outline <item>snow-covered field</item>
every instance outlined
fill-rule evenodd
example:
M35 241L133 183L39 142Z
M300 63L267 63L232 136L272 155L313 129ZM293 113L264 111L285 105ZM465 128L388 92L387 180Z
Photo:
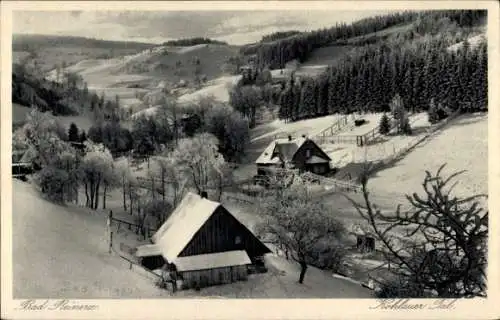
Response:
M341 116L336 114L335 115L331 115L317 118L285 123L283 120L276 120L270 123L263 126L267 127L266 133L258 135L254 135L251 141L257 141L264 138L273 137L276 135L284 136L291 135L294 137L298 137L304 134L310 137L312 137L316 135L323 130L335 123ZM255 129L262 129L262 125L261 127Z
M205 86L199 90L195 91L195 92L183 95L178 98L178 102L181 104L184 104L192 102L196 102L200 99L204 97L212 97L216 100L222 102L228 102L229 100L228 88L233 85L237 83L241 76L224 76L211 81Z
M434 136L425 141L392 167L377 173L370 181L370 187L376 192L410 193L422 189L421 184L425 176L425 169L434 172L443 164L448 164L442 174L448 175L453 172L463 170L468 170L459 177L460 182L454 189L455 195L468 196L476 193L488 193L488 115L479 113L472 115L463 115L456 119L448 126Z
M398 152L398 151L424 136L430 124L426 113L420 113L410 116L410 121L413 131L412 136L400 135L395 135L380 137L380 142L360 148L353 143L332 143L327 139L321 146L333 160L333 164L337 167L341 167L349 163L360 163L365 161L375 161L382 160ZM349 130L344 131L338 134L339 136L358 135L363 135L377 127L382 114L369 114L362 117L364 119L368 119L368 124Z

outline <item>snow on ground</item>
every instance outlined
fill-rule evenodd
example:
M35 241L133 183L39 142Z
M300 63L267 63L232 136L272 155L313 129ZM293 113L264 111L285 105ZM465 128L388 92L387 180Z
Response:
M286 123L282 120L276 120L264 126L270 127L265 134L259 135L253 138L252 141L257 141L264 138L270 137L274 137L274 135L280 135L284 136L291 135L295 138L304 134L310 137L312 137L333 124L342 116L336 114L312 119L301 120L299 121Z
M484 34L480 34L469 38L466 40L468 41L471 48L474 48L478 46L483 42L486 41L486 38ZM456 51L463 47L463 42L459 42L447 48L450 51Z
M168 292L157 289L151 281L124 266L120 257L108 255L105 233L105 215L74 206L60 206L41 199L30 184L14 180L13 185L13 265L13 298L115 298L119 297L138 298L148 298L168 296Z
M229 98L228 87L229 87L237 83L241 76L228 76L226 77L221 77L210 81L208 85L194 92L183 95L178 98L178 102L181 104L196 102L200 99L204 97L212 97L216 100L222 102L228 102Z
M337 135L342 136L363 135L376 128L379 124L382 113L369 113L360 115L356 114L352 114L348 116L349 128L338 133ZM357 127L353 125L355 120L359 120L357 119L362 119L366 120L366 123L362 125Z
M358 163L366 161L375 161L382 160L394 154L403 148L416 141L425 135L427 129L430 125L426 113L420 113L410 116L410 121L413 131L412 136L400 135L395 135L380 137L377 143L360 148L354 143L335 143L334 140L327 140L320 145L333 160L334 166L341 167L351 163ZM382 114L370 114L368 115L363 115L362 119L368 119L369 123L365 125L349 130L344 131L338 134L339 136L356 135L363 135L377 127L379 122L378 120Z
M185 47L181 47L183 48L178 49L177 53L180 54L182 54L190 52L195 51L208 46L208 44L198 44L200 45L196 45Z
M473 115L463 115L456 119L448 126L418 146L410 153L392 167L379 172L370 181L370 187L376 192L390 192L402 194L422 190L421 184L425 176L425 169L435 173L442 164L448 163L442 174L448 175L453 172L463 170L468 170L459 177L460 183L455 187L454 192L457 196L469 196L473 194L488 192L488 121L487 114L478 113Z
M314 267L308 267L303 284L298 283L300 268L298 264L279 256L273 255L267 255L265 259L268 272L263 274L250 275L247 281L234 283L222 286L216 286L202 289L198 292L193 290L179 292L179 296L189 297L198 296L222 296L230 298L373 298L372 291L358 284L348 280L333 277L332 273L320 270Z

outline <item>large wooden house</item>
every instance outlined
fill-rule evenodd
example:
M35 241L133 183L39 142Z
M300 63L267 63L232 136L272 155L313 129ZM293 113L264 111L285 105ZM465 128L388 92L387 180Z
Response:
M314 141L303 136L299 138L294 139L290 136L286 139L278 139L270 143L256 161L258 175L267 175L277 169L294 169L303 172L307 171L321 175L329 172L331 159Z
M233 282L246 279L250 268L262 263L264 255L271 252L254 234L218 202L210 201L205 197L192 193L188 193L171 215L155 234L151 238L152 243L138 247L135 253L145 267L151 270L161 268L167 270L174 281L181 280L183 288L193 288Z

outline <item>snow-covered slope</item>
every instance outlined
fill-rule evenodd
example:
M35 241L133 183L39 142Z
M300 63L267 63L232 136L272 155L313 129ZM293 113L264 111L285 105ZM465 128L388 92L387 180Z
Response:
M478 35L468 38L467 40L471 48L475 48L476 47L481 43L485 41L486 41L486 39L485 35L481 34L482 35ZM456 51L463 47L464 42L459 42L447 48L450 51Z
M13 298L114 298L118 297L141 298L167 296L168 292L157 289L151 281L123 266L119 256L109 256L105 239L105 221L104 214L91 213L82 208L58 206L41 199L31 185L15 180L13 184L13 285Z
M460 183L454 188L454 194L458 196L469 196L479 193L488 193L488 118L487 114L478 113L473 115L464 115L453 121L452 124L423 143L392 167L377 173L370 181L370 188L377 193L390 192L404 194L423 190L421 185L425 176L425 169L434 173L443 163L447 164L443 174L448 175L453 172L464 170L467 171L459 177Z

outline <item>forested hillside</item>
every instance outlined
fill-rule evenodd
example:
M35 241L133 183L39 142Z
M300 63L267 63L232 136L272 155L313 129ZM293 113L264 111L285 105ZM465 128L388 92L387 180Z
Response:
M79 75L67 72L58 75L60 81L49 81L24 65L14 64L12 74L12 103L28 107L35 107L44 112L50 112L54 115L70 115L87 114L97 122L120 117L119 106L119 102L117 98L111 97L100 96L88 90L87 85Z
M318 77L297 80L291 79L281 94L280 109L280 117L289 120L295 120L336 113L342 113L376 111L388 111L390 102L396 94L401 96L406 109L417 111L427 110L432 100L438 107L453 111L459 108L466 112L487 110L487 41L483 38L472 46L467 40L477 29L469 27L479 24L485 17L475 11L457 13L451 11L449 16L432 13L419 16L405 34L394 36L386 40L355 47L349 51L334 65ZM462 45L455 50L449 48L460 41ZM462 20L461 25L452 19Z
M272 42L266 42L251 46L242 48L242 54L257 54L258 62L262 67L267 66L273 69L284 67L285 63L292 60L297 59L301 62L305 61L313 50L322 47L327 46L337 41L365 35L389 28L390 27L414 22L418 20L435 21L442 19L448 19L462 27L470 27L483 22L486 16L486 11L472 10L447 10L435 11L430 11L418 12L414 11L400 12L382 16L376 16L360 20L348 25L344 23L339 23L328 29L323 29L310 32L306 32ZM282 35L278 33L274 36L270 34L269 39L278 38ZM408 32L405 37L412 38L414 33Z
M66 86L43 79L32 74L24 65L14 64L12 75L12 102L28 107L37 106L42 112L49 111L56 115L71 115L78 114L80 107L79 105L81 101L85 100L84 96L89 95L87 90L81 90L77 87L78 79L75 75L68 74L66 78Z

